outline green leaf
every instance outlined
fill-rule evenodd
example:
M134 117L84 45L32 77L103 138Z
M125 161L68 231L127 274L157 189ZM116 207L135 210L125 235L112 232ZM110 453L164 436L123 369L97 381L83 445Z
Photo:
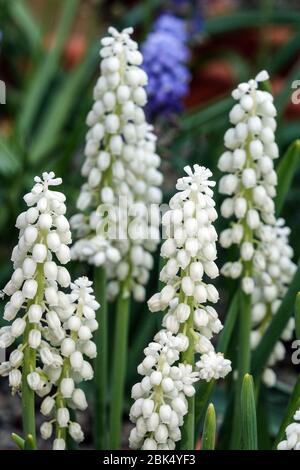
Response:
M211 380L210 382L202 381L197 389L195 396L195 430L196 436L198 435L200 424L203 417L211 394L215 385L215 381Z
M44 57L30 82L29 88L26 92L22 108L20 112L19 128L20 134L25 142L25 144L37 113L41 106L42 101L50 83L59 65L59 61L64 45L65 41L68 36L75 15L77 11L79 0L66 0L63 3L63 10L57 31L55 43L53 47Z
M257 450L257 428L256 411L253 380L251 375L245 374L242 385L241 398L241 434L242 450Z
M278 50L276 54L272 55L269 65L265 68L273 75L281 70L281 68L287 64L291 58L293 58L297 53L299 49L300 36L300 32L296 32L293 37Z
M15 174L21 167L20 161L19 161L18 157L10 147L8 143L4 138L0 136L0 174L3 176L11 176Z
M35 441L32 435L30 434L28 434L26 439L25 440L25 444L24 449L27 450L36 450L36 446Z
M121 28L122 27L133 27L141 23L144 19L147 14L149 14L148 9L146 12L145 6L145 2L141 2L143 3L138 4L132 8L126 13L122 16L120 23ZM153 10L159 6L161 1L157 0L151 0L150 5L151 10Z
M299 138L299 134L300 120L296 119L297 120L289 121L285 122L283 121L278 129L277 136L278 143L279 143L281 147L287 147L293 141Z
M41 33L38 24L32 16L30 11L24 1L25 0L13 0L9 2L8 1L9 9L12 18L25 35L32 49L35 50L41 45Z
M281 24L287 23L296 24L300 22L300 14L291 9L275 9L267 16L263 15L260 11L254 10L246 10L245 9L226 15L217 15L214 17L206 20L205 25L205 32L211 35L220 34L228 31L239 30L246 28L253 27L257 28L258 27L270 23L277 23Z
M256 376L262 372L275 345L282 333L287 323L293 312L295 298L299 288L300 282L300 259L293 279L285 295L277 312L273 317L263 337L253 355L252 368L253 374Z
M238 450L241 448L241 431L242 421L241 414L242 410L241 405L241 393L244 376L250 371L251 354L250 345L251 319L251 296L244 293L240 288L239 293L239 307L238 330L237 371L237 378L234 384L235 395L234 402L234 411L231 444L231 449Z
M217 352L222 352L225 356L228 349L229 344L231 339L233 330L237 320L238 312L239 301L239 297L238 293L235 293L234 297L233 297L228 310L225 321L223 330L221 331L217 347Z
M270 418L274 416L274 414L269 413L268 404L267 400L264 395L266 395L264 386L261 386L260 390L259 395L256 401L257 403L257 434L258 446L259 450L271 450L273 443L270 430Z
M204 124L208 125L207 124L208 121L212 121L216 119L220 115L227 114L231 108L233 104L233 100L230 96L229 98L222 99L212 103L198 110L193 110L186 114L180 119L179 124L181 132L186 132L199 127Z
M229 309L226 318L225 324L223 329L216 349L218 352L222 352L226 356L228 349L234 326L237 320L239 301L239 296L237 292L231 301ZM209 382L202 382L198 388L196 392L195 399L195 429L197 434L199 429L200 423L203 417L205 409L215 385L215 381L213 380Z
M52 100L45 116L38 129L33 142L29 149L28 160L33 164L37 163L53 150L72 109L74 102L78 97L81 91L94 70L98 56L99 45L97 40L97 44L91 47L88 55L86 59L70 76L63 84Z
M12 433L11 436L12 439L16 444L20 450L24 450L25 444L25 443L24 439L19 436L18 434L14 433Z
M278 177L277 194L275 200L276 212L278 216L282 209L287 195L290 189L292 182L293 178L295 174L300 161L300 140L295 140L289 147L284 155L281 159L276 169Z
M285 435L285 430L286 428L292 421L294 413L299 409L300 409L300 376L299 376L292 393L289 402L283 419L277 436L274 443L274 449L276 449L279 442L280 442L284 439Z
M202 439L202 450L214 450L215 448L216 434L216 416L214 407L212 403L210 403L207 409L206 415L205 418Z
M296 337L299 341L300 339L300 292L298 292L296 297L295 310L295 329Z

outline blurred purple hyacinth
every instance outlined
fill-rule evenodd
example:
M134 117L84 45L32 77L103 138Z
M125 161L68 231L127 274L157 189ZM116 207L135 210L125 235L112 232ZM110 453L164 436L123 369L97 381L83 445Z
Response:
M188 37L184 20L177 17L169 13L163 13L154 24L152 32L148 36L142 47L142 51L144 58L143 68L148 75L149 82L147 87L148 99L147 111L150 118L160 114L167 115L181 110L183 105L182 100L188 91L188 84L190 76L187 66L187 62L189 58L189 50L186 44Z

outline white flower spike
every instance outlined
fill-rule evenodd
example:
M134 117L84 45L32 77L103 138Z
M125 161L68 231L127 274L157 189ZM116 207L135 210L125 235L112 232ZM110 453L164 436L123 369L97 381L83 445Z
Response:
M51 421L42 424L41 435L45 440L52 436L52 423L57 422L55 440L52 448L64 450L65 446L65 430L67 426L73 438L79 442L84 438L77 423L71 423L68 407L83 409L87 406L84 393L78 386L79 382L93 378L93 370L83 355L89 359L96 357L96 348L92 340L93 332L98 328L95 311L100 307L93 294L92 283L86 278L80 278L71 284L70 274L64 265L70 260L70 251L68 246L71 242L71 234L66 216L65 196L60 192L52 190L52 186L60 185L62 181L52 173L43 173L42 178L36 177L34 188L23 198L29 208L18 216L16 224L20 231L18 244L13 251L14 272L3 292L11 298L4 308L4 319L11 324L0 329L0 347L9 347L17 338L22 337L20 344L9 356L9 361L0 365L0 375L9 377L9 382L13 393L22 392L22 375L26 377L27 386L38 395L44 398L41 407L42 415L51 416ZM65 293L62 289L71 288L70 294Z
M94 89L94 105L87 118L87 124L90 128L86 136L85 155L86 159L82 168L82 174L86 179L77 202L80 213L72 217L71 222L76 234L77 240L72 249L72 255L74 259L84 260L93 265L106 267L109 280L108 293L111 298L116 297L120 290L120 285L127 284L127 290L132 291L136 300L141 301L145 296L145 289L153 263L151 252L155 249L159 241L159 216L158 205L161 201L162 195L160 188L162 181L162 175L158 169L160 165L160 158L156 153L156 139L145 119L143 107L146 103L146 95L144 87L147 83L147 76L141 68L142 56L138 49L137 43L131 39L132 29L128 28L119 33L113 28L109 28L109 36L101 40L101 75Z
M208 381L226 376L231 370L230 362L221 355L216 353L211 342L212 336L223 328L215 309L211 306L218 301L218 291L207 279L218 277L218 269L215 263L217 234L212 223L217 219L212 188L216 183L210 180L211 172L205 168L195 164L193 168L185 167L187 176L179 179L176 186L178 191L170 201L170 210L164 214L162 222L167 237L161 248L161 257L168 259L160 274L160 280L166 284L161 291L153 296L148 302L149 309L153 312L166 310L163 322L164 329L159 332L145 350L145 358L138 367L139 374L145 377L138 383L132 388L132 397L135 401L131 408L130 417L135 424L130 436L130 447L148 450L174 450L176 442L182 438L180 428L188 411L188 397L192 397L195 392L194 383L200 379ZM193 354L200 353L200 360L195 364L185 360L185 353L189 349Z
M262 71L255 79L241 84L233 91L232 96L238 103L234 105L229 115L232 126L226 133L224 139L227 149L219 159L219 169L227 174L220 179L219 192L226 196L221 206L221 212L224 218L232 219L230 226L221 233L220 242L225 250L236 244L239 249L239 258L232 262L226 262L221 271L224 276L236 279L240 278L243 291L251 296L253 329L250 340L252 349L256 348L269 324L272 316L277 310L295 271L296 267L292 260L293 252L288 242L289 229L285 227L282 219L276 220L274 198L276 194L277 177L273 162L279 155L274 133L276 129L276 111L271 94L258 89L259 82L269 79L267 71ZM283 344L279 341L276 345L267 365L272 366L279 360L283 359L285 351ZM262 376L266 386L274 386L276 377L272 369L267 368ZM288 340L292 335L295 321L291 320L281 338Z

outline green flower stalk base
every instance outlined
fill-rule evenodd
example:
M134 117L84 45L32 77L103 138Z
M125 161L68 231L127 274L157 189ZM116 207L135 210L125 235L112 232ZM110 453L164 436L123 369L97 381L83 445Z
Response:
M107 448L107 411L106 407L107 403L107 351L108 341L107 337L108 333L108 328L106 290L106 273L104 268L96 268L94 272L94 286L96 297L101 305L97 313L97 320L99 324L98 330L96 331L95 338L98 354L94 362L95 380L95 414L94 441L96 449L103 450Z
M130 295L124 295L125 289L122 289L117 302L116 319L116 325L114 345L114 352L112 373L111 392L110 433L110 449L115 450L120 448L122 419L124 396L125 379L127 359L128 339L129 316L130 310Z
M238 351L238 374L235 385L235 399L234 406L233 429L231 444L231 449L240 449L241 443L241 393L244 376L250 372L250 361L251 357L250 346L251 320L251 297L241 291L240 294L239 328Z
M184 423L181 430L182 436L180 447L181 450L194 450L195 446L195 396L188 398L188 412L184 419ZM186 364L190 364L194 368L195 359L193 331L193 317L191 314L185 326L187 331L185 333L189 340L189 346L187 350L182 353L181 358L181 362Z
M24 352L24 363L22 371L22 411L23 431L25 439L30 434L36 442L35 408L35 393L29 386L27 382L27 376L35 369L36 359L36 354L35 350L27 346ZM28 336L31 329L31 326L28 321L25 332L24 337L24 343L28 342Z
M31 438L32 448L36 448L36 435L35 412L35 393L29 386L27 380L27 376L36 369L36 350L32 348L28 345L28 339L30 331L35 328L35 324L30 323L27 318L23 344L26 345L24 352L24 358L22 372L22 412L23 430L25 441L30 434ZM28 303L28 309L31 303L36 304L41 304L43 299L44 291L44 281L43 264L38 264L36 275L36 279L38 286L36 296L32 302Z

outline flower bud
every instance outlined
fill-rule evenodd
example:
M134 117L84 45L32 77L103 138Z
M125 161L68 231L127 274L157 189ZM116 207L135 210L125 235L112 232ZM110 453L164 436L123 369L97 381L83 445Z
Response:
M60 438L56 438L53 443L53 450L65 450L66 446L66 443L64 439Z
M75 389L72 395L72 400L76 407L77 408L82 411L84 411L88 406L84 392L81 389L77 388L79 389Z
M41 425L40 429L41 437L45 440L49 439L51 437L53 430L53 425L49 422L45 422Z
M40 243L39 244L35 244L33 248L32 255L33 261L37 263L42 263L46 260L47 254L47 249L45 245Z
M36 349L40 346L41 342L41 333L39 330L35 329L34 329L30 331L28 337L28 343L31 348Z
M28 312L28 318L30 323L34 323L38 324L40 321L42 317L42 309L40 305L36 304L33 304L29 307Z
M68 428L70 436L74 439L74 441L79 443L83 441L84 439L84 435L82 431L81 426L77 423L70 423Z
M73 379L69 378L63 378L60 384L60 389L61 393L64 398L71 398L72 395L75 387Z
M57 413L57 422L59 426L63 428L67 427L70 420L70 416L69 411L67 408L63 407L62 408L58 408Z
M41 382L40 375L36 372L31 372L31 373L27 375L27 381L28 385L32 390L37 391L39 388L41 384Z

